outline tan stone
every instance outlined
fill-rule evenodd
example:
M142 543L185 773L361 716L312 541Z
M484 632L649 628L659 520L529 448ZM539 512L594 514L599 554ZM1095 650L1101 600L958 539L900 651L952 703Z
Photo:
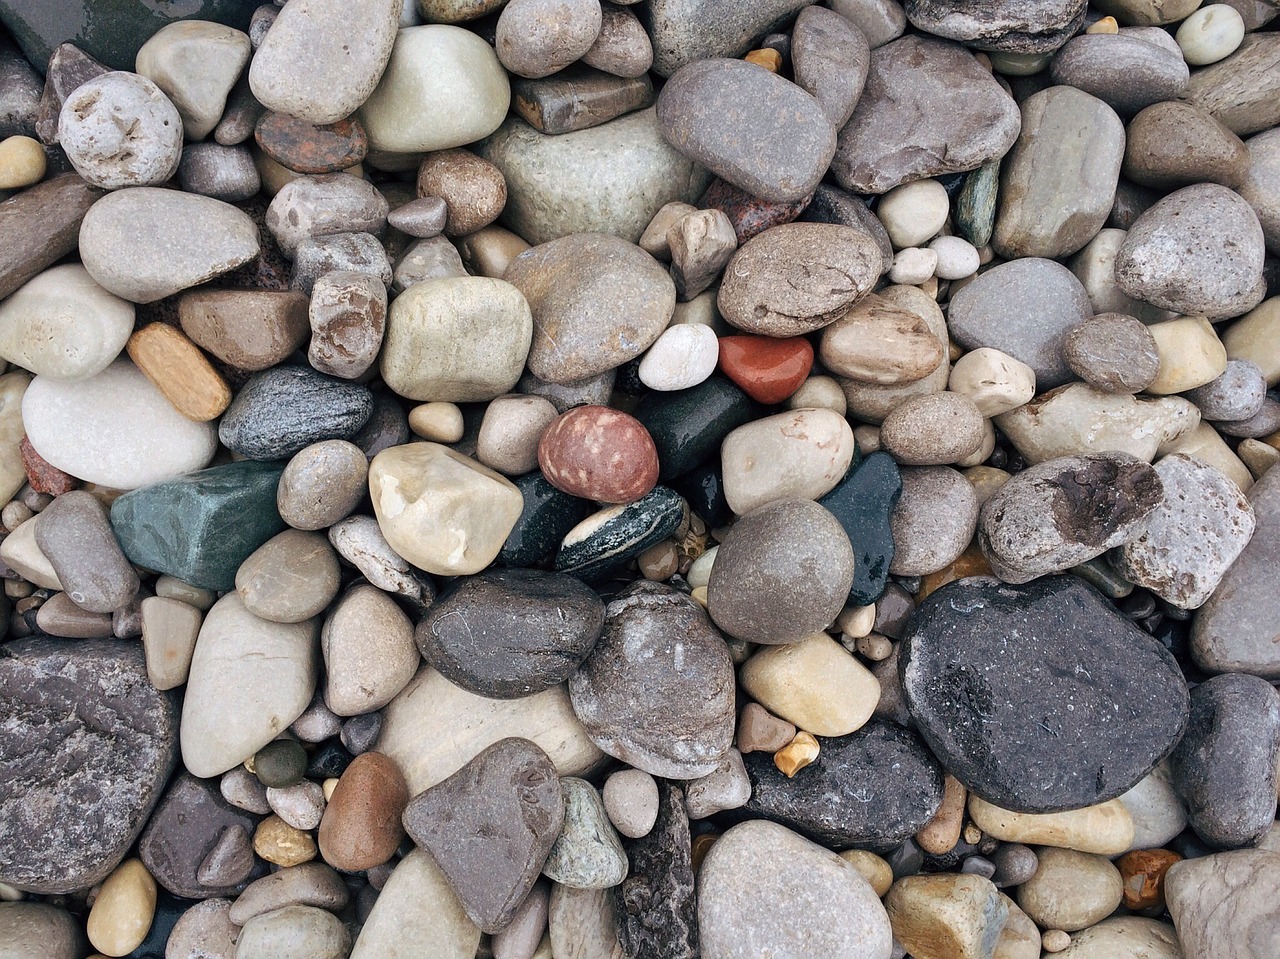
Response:
M400 861L383 888L355 944L350 959L473 959L479 946L481 932L467 916L449 883L428 852L418 848Z
M959 841L964 818L966 794L965 787L949 773L944 780L944 790L942 802L933 818L917 832L915 838L917 843L927 854L940 855L950 852Z
M127 955L141 945L151 926L156 907L157 893L156 882L139 859L134 858L121 863L104 881L88 917L87 930L90 941L95 948L106 955L115 957Z
M1002 892L1000 900L1008 910L1007 919L995 946L992 959L1041 959L1041 937L1039 928L1014 901Z
M769 711L803 729L820 736L844 736L860 728L871 718L880 696L879 682L861 663L825 633L816 633L796 643L763 648L741 667L739 680L746 691Z
M785 499L816 499L832 489L846 473L854 452L853 432L848 422L831 410L815 409L776 414L747 424L731 432L722 444L721 453L725 496L731 509L739 516L765 505Z
M1261 368L1269 386L1273 387L1280 383L1280 297L1271 297L1229 326L1222 338L1228 358L1250 360Z
M0 542L0 559L24 579L40 588L61 591L63 587L51 563L39 548L35 538L35 525L40 519L36 516L23 523Z
M276 815L272 814L261 821L255 831L253 843L255 853L268 862L281 866L295 866L313 860L317 854L317 847L310 833L293 827Z
M853 305L844 315L822 331L819 352L823 364L834 373L861 382L885 385L898 385L915 382L935 371L945 360L944 344L932 331L923 317L877 294L869 294Z
M969 814L975 824L986 834L1003 841L1059 847L1089 853L1116 855L1127 851L1131 846L1135 826L1127 808L1117 799L1085 808L1054 813L1036 814L1012 812L993 805L975 795L970 795L968 803Z
M243 562L236 573L235 584L246 610L263 619L280 623L300 623L323 612L337 594L340 584L340 570L336 553L324 535L315 532L287 529L268 540Z
M25 136L12 136L0 141L0 190L17 190L33 185L43 179L47 168L47 161L41 144L35 139Z
M996 939L1006 920L1007 909L1001 900L999 892L990 880L972 874L938 874L905 877L896 881L885 898L885 904L895 937L915 959L987 959L985 944Z
M854 866L867 882L871 885L877 896L882 897L888 892L893 882L892 867L881 857L869 851L858 849L850 849L839 853L840 857Z
M529 243L516 234L502 227L490 225L458 240L457 244L462 261L475 275L500 279L511 261L530 247Z
M1226 370L1227 352L1212 325L1204 317L1184 317L1179 319L1149 325L1148 329L1155 340L1161 368L1155 379L1146 387L1146 392L1157 395L1180 393L1208 383Z
M162 690L176 688L187 681L191 661L202 620L201 610L183 601L157 595L145 598L141 603L142 639L146 657L148 676L153 686Z
M1038 851L1039 866L1034 876L1018 888L1017 900L1020 907L1042 928L1061 929L1072 932L1091 926L1112 914L1122 901L1123 883L1119 870L1104 856L1060 848L1048 847Z
M991 417L1018 408L1031 400L1035 394L1035 372L1030 366L999 350L984 347L966 353L953 365L948 383L948 390L970 397L984 417Z
M16 370L0 376L0 501L8 504L27 480L19 447L25 433L22 416L22 399L33 377L24 370Z
M447 444L455 443L463 438L465 426L462 411L456 404L442 401L434 401L416 406L409 412L408 421L410 429L418 436L430 441Z
M408 684L422 660L414 640L412 623L388 593L366 583L360 583L349 590L329 613L321 633L321 647L326 666L325 704L338 716L354 716L380 709Z
M1208 423L1202 422L1199 426L1161 447L1161 455L1183 453L1217 469L1234 482L1242 492L1248 492L1255 479L1249 469L1228 445L1216 429Z
M280 292L260 290L199 290L185 293L178 303L179 318L183 331L198 345L225 362L244 370L257 371L276 365L304 344L309 336L308 296L298 291Z

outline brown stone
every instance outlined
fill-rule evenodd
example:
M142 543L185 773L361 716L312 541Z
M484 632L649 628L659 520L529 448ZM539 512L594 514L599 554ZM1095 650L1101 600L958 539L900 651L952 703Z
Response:
M19 193L0 204L0 233L5 239L0 255L0 300L8 296L30 279L77 248L81 223L90 206L106 192L89 186L77 175L70 173L54 177Z
M1166 190L1206 181L1237 189L1244 181L1250 169L1250 153L1242 140L1209 112L1191 103L1171 100L1152 105L1141 111L1129 124L1122 173L1131 180L1141 185Z
M548 78L536 79L512 78L512 109L538 131L552 136L594 127L628 113L649 107L654 99L653 85L647 74L632 78L612 76L587 67L573 66Z
M377 277L362 273L335 270L318 278L313 288L308 310L312 335L307 357L311 365L321 372L347 379L354 379L363 375L376 360L385 335L388 299L386 287Z
M318 832L320 854L326 862L338 869L351 872L366 870L386 862L393 856L404 835L401 817L409 800L408 787L397 765L381 753L366 752L356 757L340 778L325 810Z
M259 120L255 129L256 142L269 157L288 169L301 174L324 174L344 170L362 161L368 150L368 140L364 128L357 119L349 118L325 125L316 125L301 119L274 112L267 112Z
M19 447L29 486L38 493L54 496L58 496L76 488L79 480L69 474L48 463L34 448L27 437L23 436Z
M254 835L254 850L258 856L270 863L285 867L298 865L313 860L317 853L317 847L310 833L291 826L278 816L273 814L259 823Z
M1115 863L1120 872L1123 885L1123 905L1133 911L1151 908L1163 908L1165 904L1164 887L1165 874L1174 863L1181 861L1182 857L1166 849L1133 850L1120 857Z
M945 359L945 346L932 332L923 318L875 294L870 294L860 300L841 317L822 331L819 354L826 367L835 374L862 382L881 384L902 384L915 382L932 373Z
M733 225L739 246L770 228L796 220L809 204L811 198L807 197L800 200L786 203L761 200L723 180L717 178L712 180L699 202L700 207L706 209L717 209L725 213Z
M493 222L506 205L507 189L505 178L497 166L465 149L456 148L433 152L424 157L418 171L417 190L419 198L440 197L447 203L447 214L443 232L450 236L462 236L475 232Z
M231 390L227 383L190 339L175 327L157 321L138 330L128 340L127 352L136 365L181 414L197 422L204 422L217 418L231 402Z
M656 448L646 428L632 416L605 406L582 406L567 411L551 423L542 434L538 449L538 461L543 474L552 485L571 495L604 503L628 503L636 501L652 490L658 479L659 464Z
M62 43L51 53L45 72L45 84L36 114L36 134L44 144L53 145L59 142L58 130L61 108L67 97L73 90L89 80L108 72L109 68L71 43Z
M179 317L183 331L198 345L232 366L249 371L263 370L279 363L305 343L310 332L307 295L297 291L284 292L253 290L201 290L185 293L179 301Z

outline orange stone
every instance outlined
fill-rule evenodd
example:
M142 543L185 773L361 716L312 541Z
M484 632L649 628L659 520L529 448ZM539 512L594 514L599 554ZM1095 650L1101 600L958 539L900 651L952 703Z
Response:
M611 407L590 405L573 408L557 417L542 434L538 449L538 464L549 484L571 495L604 503L623 504L639 500L653 489L658 480L659 462L656 447L647 429L635 418Z
M19 445L23 465L31 488L38 493L57 496L76 488L79 480L69 474L48 463L34 448L24 435Z
M1123 884L1123 903L1130 911L1165 906L1164 879L1168 869L1183 858L1170 850L1159 848L1132 851L1119 858L1115 864L1120 872Z
M337 869L350 872L366 870L386 862L393 856L404 835L402 816L410 797L404 777L394 762L382 753L366 752L356 757L340 777L327 805L318 832L319 849L324 860Z
M923 601L929 594L943 586L960 579L973 576L990 576L994 575L987 560L975 543L971 543L961 555L947 567L923 577L920 589L915 598L917 603Z
M757 402L773 405L783 402L797 390L807 377L813 365L814 351L810 342L803 337L776 338L754 335L735 335L721 338L719 342L719 365L722 372Z
M771 48L761 48L749 52L744 58L748 62L750 62L769 70L774 73L779 73L782 65L782 58L780 52Z
M714 844L720 837L721 833L703 833L693 837L691 847L691 861L693 872L697 873L706 855Z

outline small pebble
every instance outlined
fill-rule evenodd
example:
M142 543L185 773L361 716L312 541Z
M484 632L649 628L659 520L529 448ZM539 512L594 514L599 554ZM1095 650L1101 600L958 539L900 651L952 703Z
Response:
M1203 66L1218 62L1237 50L1244 38L1246 29L1244 21L1238 10L1226 3L1201 6L1179 25L1175 38L1187 63L1193 66Z
M605 782L603 790L603 802L610 820L622 835L633 839L645 836L652 830L658 814L658 793L656 781L649 773L634 769L625 769L610 775Z

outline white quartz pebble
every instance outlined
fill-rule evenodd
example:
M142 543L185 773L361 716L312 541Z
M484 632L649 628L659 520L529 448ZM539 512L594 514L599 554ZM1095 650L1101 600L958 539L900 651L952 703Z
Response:
M1242 43L1245 33L1245 25L1241 15L1233 6L1223 3L1201 7L1184 20L1177 31L1175 38L1187 63L1192 66L1201 66L1211 64L1223 59L1235 51Z
M917 285L927 282L936 272L939 257L931 248L909 247L896 252L890 272L890 278L893 283L903 285Z
M993 348L979 348L963 355L955 364L950 375L948 386L951 391L968 396L984 416L991 417L1017 408L1029 402L1035 394L1035 373L1032 368L1011 356Z
M641 360L638 371L639 379L648 388L659 391L671 391L687 389L704 382L715 369L718 361L718 339L712 327L700 324L683 324L670 327L661 334Z
M962 279L976 274L980 264L980 254L974 246L962 237L950 236L941 236L933 240L927 248L937 255L937 263L935 274L939 279L952 280Z
M896 249L918 246L932 239L944 225L949 211L949 199L943 186L936 180L926 179L895 187L882 197L875 210Z

